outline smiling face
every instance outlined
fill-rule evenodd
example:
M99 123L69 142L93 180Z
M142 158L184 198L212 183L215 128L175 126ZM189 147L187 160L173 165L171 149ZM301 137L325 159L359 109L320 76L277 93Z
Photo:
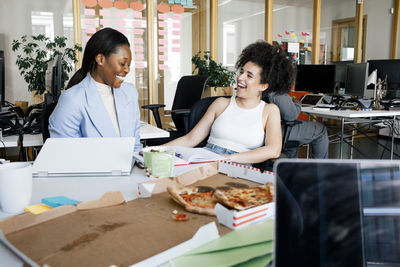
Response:
M96 68L92 74L93 79L100 83L106 84L114 88L119 88L130 70L130 66L132 58L132 54L128 45L121 45L116 48L116 52L110 54L106 57L102 54L98 54L95 58L97 64Z
M241 68L239 73L237 76L237 89L236 96L243 98L261 97L261 93L268 88L268 84L263 84L259 81L261 81L261 76L262 68L253 62L249 61Z

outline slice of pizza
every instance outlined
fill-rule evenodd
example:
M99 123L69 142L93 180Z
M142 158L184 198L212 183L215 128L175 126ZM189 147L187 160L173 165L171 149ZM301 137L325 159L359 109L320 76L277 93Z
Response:
M215 215L214 208L217 202L217 200L214 195L214 191L204 192L199 192L198 187L184 187L180 188L172 187L168 187L167 190L168 192L175 201L184 207L187 211L195 213L210 215Z
M274 187L272 183L267 183L267 184L260 186L245 188L236 188L228 190L215 190L214 194L218 201L226 206L239 210L243 210L251 208L272 202L274 199Z

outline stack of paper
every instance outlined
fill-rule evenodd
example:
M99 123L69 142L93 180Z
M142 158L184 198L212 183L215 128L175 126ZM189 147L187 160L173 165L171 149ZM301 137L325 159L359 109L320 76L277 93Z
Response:
M190 266L192 267L199 266L265 266L273 260L273 242L274 224L273 220L268 220L262 223L245 227L245 228L233 231L201 247L170 261L170 266Z

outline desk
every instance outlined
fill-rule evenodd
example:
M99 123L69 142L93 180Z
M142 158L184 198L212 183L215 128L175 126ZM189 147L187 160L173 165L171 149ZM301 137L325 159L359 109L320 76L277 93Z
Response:
M169 137L169 132L167 131L154 126L142 121L141 120L140 134L141 140L145 139L160 138Z
M31 205L40 203L42 198L47 197L62 195L81 201L98 199L106 192L119 190L123 195L126 201L129 201L137 198L138 188L138 183L151 179L144 174L144 170L140 169L135 166L129 176L97 177L63 177L41 178L33 178L33 189L31 201ZM22 267L22 262L6 248L0 244L0 266L7 266L11 267L15 266ZM175 167L174 170L176 176L186 172L205 165L206 164L193 164L191 165ZM3 213L0 209L0 220L10 216L13 216L14 214Z
M302 107L302 112L309 114L310 116L317 117L331 118L336 119L341 121L341 131L339 135L340 139L340 159L344 158L343 157L343 144L345 136L344 126L349 125L356 129L354 125L361 123L365 123L369 125L373 125L379 123L389 122L391 129L391 141L390 158L393 159L394 145L394 130L393 126L397 117L400 116L400 111L375 110L369 111L340 110L317 110L310 107ZM350 136L353 138L353 135Z

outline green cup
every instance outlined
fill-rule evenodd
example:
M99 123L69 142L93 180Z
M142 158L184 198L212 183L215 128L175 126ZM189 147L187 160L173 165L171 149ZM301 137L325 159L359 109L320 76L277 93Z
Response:
M143 149L144 162L147 175L157 178L171 177L173 172L174 160L175 151L165 147L147 147Z

